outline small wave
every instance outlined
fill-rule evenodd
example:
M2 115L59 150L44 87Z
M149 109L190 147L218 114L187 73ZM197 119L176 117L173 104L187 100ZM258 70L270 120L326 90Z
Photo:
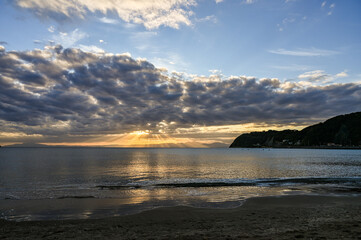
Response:
M101 190L105 189L110 190L118 190L135 189L142 188L142 186L140 185L97 185L96 187L100 189Z
M93 196L62 196L60 197L56 198L58 199L85 199L96 198Z
M261 180L258 182L262 184L279 185L285 185L304 184L331 184L352 185L357 185L361 184L361 178L358 177L354 178L342 178L314 177L308 177L304 178L287 178L271 179Z
M303 185L328 185L355 186L361 187L361 177L349 178L340 178L318 177L306 177L302 178L273 178L251 179L182 179L184 180L176 179L172 179L159 181L147 182L140 182L136 184L118 185L101 185L95 186L103 191L103 189L110 190L127 190L143 188L189 188L198 188L221 187L240 187L244 186L245 187L249 186L262 187L292 186Z

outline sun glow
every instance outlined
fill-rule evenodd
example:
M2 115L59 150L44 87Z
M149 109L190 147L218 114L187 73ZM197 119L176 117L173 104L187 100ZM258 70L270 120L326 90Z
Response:
M103 136L95 137L91 138L84 142L71 143L67 142L49 143L41 143L46 145L55 146L59 145L66 146L86 146L93 147L97 146L106 147L119 147L132 148L163 147L167 148L172 147L206 147L204 144L194 141L194 139L185 137L178 138L172 137L165 133L159 134L154 134L147 130L142 131L135 131L130 133L124 134L108 134Z
M121 136L115 137L110 141L110 144L125 147L173 147L177 145L180 147L192 147L193 144L188 143L192 141L187 138L176 138L172 137L165 133L159 134L154 134L147 130L143 131L135 131L128 134L125 134Z
M170 133L163 129L155 130L138 130L122 134L109 134L93 136L84 141L72 142L63 142L51 143L43 142L42 144L53 146L72 146L95 147L113 147L136 148L152 148L156 147L165 148L183 147L188 148L207 148L215 144L223 144L226 146L232 143L233 140L240 134L253 131L266 131L269 129L281 130L288 129L296 129L300 130L303 125L298 125L297 128L292 125L279 125L257 124L252 123L248 124L231 125L217 126L194 126L191 128L179 128L174 132Z
M144 130L146 131L135 131L129 134L132 135L139 135L137 136L144 135L149 135L150 133L150 131L148 130Z

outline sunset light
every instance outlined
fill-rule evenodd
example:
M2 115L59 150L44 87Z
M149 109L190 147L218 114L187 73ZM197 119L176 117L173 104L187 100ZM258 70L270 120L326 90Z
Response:
M361 0L0 0L0 239L236 239L361 239Z
M356 63L360 61L360 29L355 27L355 22L359 22L359 3L355 1L348 2L287 0L264 1L224 0L220 1L112 0L97 1L79 0L30 0L18 0L1 3L0 19L10 24L1 24L0 51L0 123L1 127L0 145L26 144L93 146L167 146L228 147L239 134L254 131L263 131L271 129L300 129L334 116L361 110L360 69ZM14 29L27 29L26 34Z

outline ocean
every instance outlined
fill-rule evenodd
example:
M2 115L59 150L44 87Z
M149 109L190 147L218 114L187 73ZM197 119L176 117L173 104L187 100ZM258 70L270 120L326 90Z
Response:
M248 197L275 196L297 194L346 195L361 195L361 150L294 149L139 149L109 148L0 148L0 218L17 221L32 220L100 218L135 213L158 207L184 205L198 207L221 208L230 208L240 206Z

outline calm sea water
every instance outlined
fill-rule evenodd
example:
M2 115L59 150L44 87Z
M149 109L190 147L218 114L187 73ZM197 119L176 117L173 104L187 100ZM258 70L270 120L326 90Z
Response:
M248 197L293 194L361 194L361 150L276 149L122 149L90 148L0 148L0 218L15 220L90 218L121 215L145 210L161 206L187 205L201 207L234 207L240 205Z

